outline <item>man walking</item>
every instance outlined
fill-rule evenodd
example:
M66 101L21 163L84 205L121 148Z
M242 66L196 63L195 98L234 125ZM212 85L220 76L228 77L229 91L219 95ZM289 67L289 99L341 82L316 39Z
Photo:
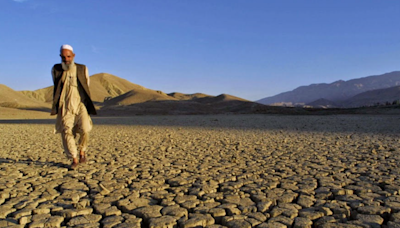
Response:
M61 64L55 64L52 69L52 74L54 85L52 110L51 111L51 115L57 115L56 122L56 132L61 134L64 149L67 154L72 157L73 161L71 165L72 170L76 168L78 164L86 162L86 157L85 153L88 144L89 134L92 128L92 122L89 114L96 115L96 111L90 96L89 85L89 76L87 67L85 65L74 63L75 54L72 47L69 45L62 45L60 49ZM75 138L78 132L79 136L78 146L76 145ZM79 152L79 160L78 157L78 150Z

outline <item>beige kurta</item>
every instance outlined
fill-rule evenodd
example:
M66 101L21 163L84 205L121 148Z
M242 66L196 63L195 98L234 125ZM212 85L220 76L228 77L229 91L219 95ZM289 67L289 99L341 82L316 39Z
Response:
M65 151L73 157L76 157L78 150L85 151L87 146L88 138L88 134L92 128L92 122L90 117L87 112L86 108L82 101L81 97L83 97L78 88L78 85L76 69L76 65L74 63L69 70L63 72L62 80L64 84L63 89L61 93L59 105L59 109L56 121L55 133L62 133L62 139ZM80 134L79 147L76 147L75 136L78 132ZM89 76L87 68L85 74L86 74L87 83L89 86ZM53 68L52 72L53 80L55 79L55 73Z

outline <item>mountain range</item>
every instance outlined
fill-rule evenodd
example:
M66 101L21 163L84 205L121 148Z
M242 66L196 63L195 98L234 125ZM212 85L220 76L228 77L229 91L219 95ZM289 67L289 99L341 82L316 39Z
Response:
M176 92L167 94L161 91L149 89L113 75L105 73L95 74L90 77L90 89L92 98L100 115L112 116L129 115L141 115L152 114L156 115L173 114L239 114L260 113L283 114L300 114L315 113L315 110L305 109L303 108L334 108L370 106L379 103L391 103L400 99L400 71L345 81L341 80L329 84L325 83L299 87L292 91L282 93L275 96L269 97L253 102L228 94L222 94L214 96L201 93L187 94ZM51 86L33 91L16 91L0 83L0 111L5 112L5 109L31 110L45 112L49 112L51 107L53 92L53 86Z
M306 86L301 86L291 91L286 92L273 96L264 98L257 101L256 102L267 105L288 106L317 107L338 107L345 108L367 106L376 105L374 104L381 103L392 102L400 99L400 71L396 71L385 74L371 76L345 81L341 80L330 83L313 84Z

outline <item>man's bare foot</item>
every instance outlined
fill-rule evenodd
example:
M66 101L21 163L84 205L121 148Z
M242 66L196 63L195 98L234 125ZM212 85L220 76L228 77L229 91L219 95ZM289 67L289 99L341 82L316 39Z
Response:
M73 161L71 165L71 169L76 169L79 164L79 162L78 158L73 158Z

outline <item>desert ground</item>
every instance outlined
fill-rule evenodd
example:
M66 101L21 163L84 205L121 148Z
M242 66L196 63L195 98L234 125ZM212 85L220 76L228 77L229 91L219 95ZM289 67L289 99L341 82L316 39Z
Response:
M55 119L35 111L15 113L3 108L0 113L0 227L204 227L273 228L288 227L400 227L400 117L396 115L310 115L306 116L286 115L211 115L95 117L88 153L88 162L79 166L75 171L68 168L71 162L63 152L60 135L53 133Z

